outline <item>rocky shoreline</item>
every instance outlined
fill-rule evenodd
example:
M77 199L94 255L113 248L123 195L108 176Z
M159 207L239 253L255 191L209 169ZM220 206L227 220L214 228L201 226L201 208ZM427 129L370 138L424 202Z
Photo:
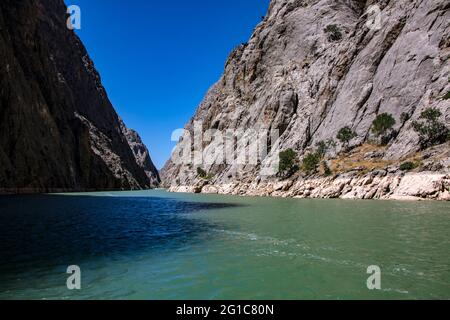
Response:
M193 186L173 186L168 189L169 192L182 193L194 193L249 196L294 198L301 199L311 198L316 199L325 199L370 200L390 200L413 201L429 200L450 201L450 174L444 173L428 172L401 174L390 174L384 171L378 171L361 176L342 175L336 177L303 179L284 181L278 181L254 183L235 183L219 185L212 185L205 181Z

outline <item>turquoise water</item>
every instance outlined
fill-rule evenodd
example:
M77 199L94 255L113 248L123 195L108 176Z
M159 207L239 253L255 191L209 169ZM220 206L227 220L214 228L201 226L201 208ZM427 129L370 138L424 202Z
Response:
M169 194L163 191L0 197L0 299L450 299L450 203L434 202L408 203L401 202L279 199L197 195ZM68 265L80 265L82 290L69 292L66 285ZM381 268L382 290L367 290L367 268L373 264Z

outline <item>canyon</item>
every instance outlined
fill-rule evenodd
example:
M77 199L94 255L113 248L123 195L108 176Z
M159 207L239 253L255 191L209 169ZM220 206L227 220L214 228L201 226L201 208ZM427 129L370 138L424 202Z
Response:
M3 0L0 4L0 175L0 193L29 193L149 189L161 186L173 192L183 192L307 198L380 199L411 200L450 200L450 145L448 138L450 119L450 4L443 0L341 0L272 0L266 15L256 27L249 41L236 47L226 61L223 75L210 89L185 129L185 133L173 155L159 173L153 163L149 151L136 131L128 128L114 109L92 60L75 32L66 26L68 15L63 1L40 0L24 1ZM380 118L390 123L389 132L380 144L374 125ZM278 171L283 152L292 155L292 163L287 175ZM446 132L432 143L424 143L422 135L437 128ZM309 161L318 161L318 148L326 144L327 148L310 173L303 165ZM420 126L431 111L435 127ZM217 148L230 132L232 143L224 148ZM198 130L202 136L200 141L184 139L195 134ZM179 161L180 150L189 152ZM251 149L255 141L264 143ZM341 140L343 130L348 136Z

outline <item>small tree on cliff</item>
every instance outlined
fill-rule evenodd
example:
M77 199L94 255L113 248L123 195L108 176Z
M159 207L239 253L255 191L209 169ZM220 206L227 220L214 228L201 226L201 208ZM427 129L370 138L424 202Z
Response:
M296 159L298 155L293 149L288 149L279 153L279 170L278 175L282 177L288 177L290 176L298 170L298 167L296 163Z
M413 122L413 128L418 134L420 138L420 143L422 150L432 146L437 145L444 143L450 139L450 131L448 127L443 123L439 119L442 115L441 111L435 108L429 108L422 112L420 117L420 121Z
M348 126L343 128L338 132L337 138L343 145L346 151L348 151L350 141L358 135Z
M197 170L197 174L200 178L205 179L207 176L207 172L200 167L198 167Z
M304 172L308 173L309 174L316 173L318 169L319 163L320 165L321 156L316 152L317 153L313 153L307 154L303 160L302 168Z
M396 121L391 114L385 113L384 113L377 116L372 125L372 131L380 140L381 138L381 144L383 145L388 144L392 137L394 132L393 133L393 128L396 123Z
M336 147L336 144L334 140L330 139L329 140L323 141L319 141L316 145L317 150L316 153L322 158L324 158L327 154L329 150Z
M322 166L324 173L324 175L327 177L332 175L333 173L331 169L326 161L324 161L322 162Z

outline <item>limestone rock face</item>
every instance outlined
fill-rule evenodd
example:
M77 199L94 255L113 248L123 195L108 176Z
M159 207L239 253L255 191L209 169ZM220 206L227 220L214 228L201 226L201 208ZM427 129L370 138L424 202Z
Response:
M334 199L338 198L348 200L370 200L374 199L411 201L430 200L450 201L450 174L437 174L432 172L412 173L405 175L393 175L386 172L384 176L376 176L372 173L361 176L355 175L351 177L300 179L294 183L286 181L282 183L276 182L252 183L240 183L224 185L198 184L194 186L173 186L169 188L169 192L216 194L228 194L245 196L286 197L301 199L309 198Z
M414 197L425 198L434 196L436 197L442 192L447 191L446 187L450 184L448 179L449 178L442 174L428 173L418 174L406 175L402 180L397 190L395 191L394 196L399 197L405 196Z
M279 148L274 148L259 165L238 165L212 161L203 168L214 175L212 183L217 185L250 184L266 179L260 170L278 159L279 150L292 148L298 152L300 158L318 142L331 138L335 139L339 130L346 125L358 133L349 146L358 146L372 139L371 126L377 115L387 112L393 115L396 121L395 130L399 133L384 152L384 161L395 161L419 150L419 138L412 127L412 122L418 119L423 110L430 107L438 108L443 114L442 121L450 121L450 100L441 98L450 90L450 2L446 0L341 0L272 0L266 17L256 28L249 42L241 45L232 52L226 64L223 76L210 90L191 121L186 126L187 131L194 132L194 122L201 122L204 130L252 129L275 128L280 130ZM194 185L198 182L195 166L176 163L172 158L162 171L163 184L174 187ZM372 15L366 13L375 4L381 13L380 28L369 27ZM341 194L342 185L337 182L324 191L326 197L335 197ZM353 190L347 197L360 197L368 186L359 186L360 192ZM330 26L337 28L341 36L333 37L325 30ZM374 190L374 196L383 192ZM204 152L208 152L208 141Z
M36 192L141 189L151 187L151 180L146 173L146 159L137 161L121 128L119 118L111 104L92 61L76 34L66 27L66 7L63 0L31 0L27 1L1 0L0 5L0 192Z

